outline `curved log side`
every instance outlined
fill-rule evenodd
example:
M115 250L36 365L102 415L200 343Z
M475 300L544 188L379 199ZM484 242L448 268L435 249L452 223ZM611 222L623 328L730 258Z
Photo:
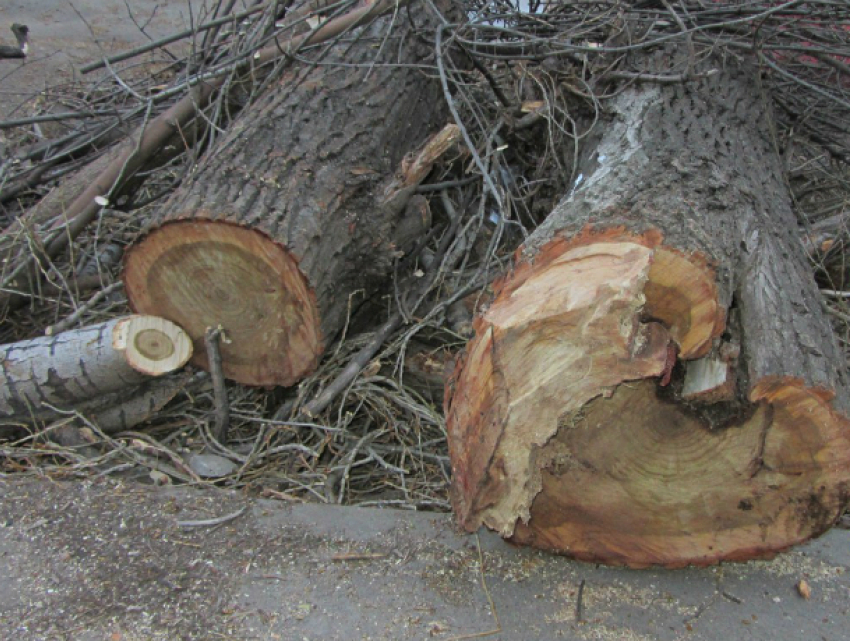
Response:
M446 389L446 407L453 472L453 502L461 525L471 531L484 524L512 540L592 561L637 567L697 565L767 556L824 532L841 514L850 499L850 428L846 376L832 331L822 312L767 127L768 117L746 70L728 69L698 84L625 89L611 105L616 116L602 128L598 146L583 159L585 183L559 205L519 252L515 269L502 280L492 306L475 321L476 332ZM646 63L650 70L664 70L661 58Z
M262 386L292 385L314 370L328 342L337 334L358 297L374 295L386 281L394 263L430 225L430 212L412 193L439 156L459 138L456 129L436 134L415 157L406 157L445 124L445 110L438 81L423 74L419 66L433 54L432 47L415 33L435 26L437 18L418 2L411 20L387 16L324 50L321 65L295 65L237 120L215 149L208 153L191 179L168 200L150 231L126 252L124 279L129 300L134 310L163 315L186 327L195 344L195 364L205 368L204 328L222 326L228 341L222 347L224 376L243 383Z
M9 424L25 424L58 416L57 410L72 410L91 406L90 401L145 383L154 377L174 371L184 366L191 356L192 346L188 336L180 327L162 318L140 315L135 315L49 336L2 346L2 377L0 381L0 420Z

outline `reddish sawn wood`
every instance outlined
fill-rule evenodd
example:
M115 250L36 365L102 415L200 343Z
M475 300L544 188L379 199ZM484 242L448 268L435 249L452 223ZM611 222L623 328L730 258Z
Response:
M460 524L471 532L483 524L514 540L586 560L640 567L697 565L767 556L826 531L840 516L850 498L850 428L846 374L807 264L767 124L769 120L749 70L728 68L697 84L627 88L609 104L614 115L600 130L598 145L582 159L583 184L559 205L518 254L515 267L497 286L493 304L475 320L475 335L448 386L446 406L453 475L453 502ZM644 60L649 73L665 72L669 57Z

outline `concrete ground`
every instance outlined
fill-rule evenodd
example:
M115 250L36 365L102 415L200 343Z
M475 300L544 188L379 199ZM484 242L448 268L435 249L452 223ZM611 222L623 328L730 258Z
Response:
M1 639L138 640L405 640L489 638L502 641L603 640L721 640L746 639L839 641L848 637L850 621L850 532L836 529L816 541L768 561L672 571L605 568L511 546L487 531L471 536L456 531L450 515L287 503L248 499L221 489L157 488L108 479L92 481L0 478L0 630ZM810 599L802 598L797 586L802 579L810 587ZM238 516L221 524L216 520L242 511Z

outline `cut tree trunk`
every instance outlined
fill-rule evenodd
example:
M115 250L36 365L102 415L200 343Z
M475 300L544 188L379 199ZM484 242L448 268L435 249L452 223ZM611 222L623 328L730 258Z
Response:
M2 378L0 382L0 420L5 425L21 425L55 418L70 410L84 411L90 404L101 412L107 406L102 401L112 398L126 400L123 390L148 383L150 379L179 369L188 362L192 349L191 340L183 330L168 320L149 316L135 315L51 336L5 345L2 349ZM132 398L147 398L149 404L163 395L162 386L133 392ZM117 419L109 423L118 425L122 422Z
M475 334L447 387L446 409L453 469L453 502L460 523L471 532L484 523L512 540L590 561L633 566L702 564L767 556L826 531L840 516L850 497L850 428L845 365L822 307L799 237L779 159L771 142L769 114L751 73L728 68L696 83L626 87L610 104L612 115L579 168L583 179L518 252L515 268L500 281L492 306L475 320ZM648 61L649 73L664 73L664 57Z
M186 329L195 343L194 363L207 368L203 337L206 327L224 327L226 339L222 346L224 376L243 383L268 386L293 384L314 369L326 345L341 328L359 296L370 296L385 282L394 262L430 224L427 203L411 196L434 162L458 137L457 128L446 128L429 142L418 156L407 156L446 122L439 83L417 67L431 57L433 46L417 35L413 23L432 29L437 18L419 7L408 17L388 16L328 47L317 65L299 63L240 117L219 145L204 159L190 181L170 198L152 229L126 252L124 282L133 309L170 318Z

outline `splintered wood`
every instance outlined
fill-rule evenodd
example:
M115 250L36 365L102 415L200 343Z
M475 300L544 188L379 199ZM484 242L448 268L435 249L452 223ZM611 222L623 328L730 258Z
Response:
M707 74L701 82L623 86L607 104L597 143L586 148L578 162L584 178L528 237L490 307L476 322L476 334L446 391L455 510L467 530L486 524L514 540L587 560L632 566L701 564L766 556L827 531L850 501L850 395L844 359L825 314L803 250L770 123L769 106L752 90L756 77L752 67L708 57L697 65ZM694 63L688 49L672 46L634 60L646 73L667 73L672 66Z
M769 555L823 531L839 516L848 494L850 445L848 421L830 408L828 395L789 377L763 377L749 389L749 405L719 427L710 423L711 408L698 410L681 394L686 377L680 364L670 385L672 365L685 360L698 364L724 330L724 312L717 302L712 272L703 261L661 246L657 236L585 235L571 244L558 238L505 278L491 307L476 322L476 334L448 386L446 407L453 468L453 499L460 523L471 532L483 524L518 542L565 553L580 559L633 566L702 564ZM727 391L714 398L703 388L703 395L723 404L728 398L727 365L723 363L723 375L701 375L702 386Z

